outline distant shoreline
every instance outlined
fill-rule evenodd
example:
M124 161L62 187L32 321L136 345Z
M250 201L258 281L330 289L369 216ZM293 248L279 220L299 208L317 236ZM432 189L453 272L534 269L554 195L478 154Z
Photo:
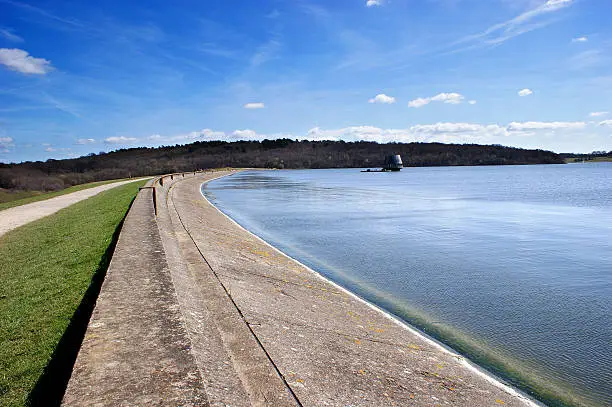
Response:
M565 162L561 155L550 151L535 149L525 149L495 145L429 143L389 143L381 144L373 142L315 141L284 139L255 141L200 141L189 144L151 148L145 147L124 149L108 152L93 153L79 158L5 164L0 163L0 189L13 190L47 191L60 190L74 185L111 179L128 178L197 171L202 169L225 168L264 168L293 169L350 168L374 168L383 166L385 156L400 154L405 167L555 164L561 164Z

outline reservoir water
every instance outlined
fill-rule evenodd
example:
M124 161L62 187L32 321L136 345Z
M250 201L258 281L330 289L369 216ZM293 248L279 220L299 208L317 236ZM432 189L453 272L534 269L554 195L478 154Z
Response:
M316 170L247 171L203 185L204 195L239 224L308 266L403 319L549 405L611 406L612 396L612 163L535 166L406 168L398 173L361 173L358 169Z

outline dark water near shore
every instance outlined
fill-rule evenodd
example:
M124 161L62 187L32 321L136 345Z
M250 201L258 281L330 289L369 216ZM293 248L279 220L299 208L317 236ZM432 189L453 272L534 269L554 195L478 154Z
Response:
M410 322L551 405L612 406L612 163L538 166L408 168L399 173L361 173L357 170L248 171L212 182L202 190L211 201L240 224L298 260Z

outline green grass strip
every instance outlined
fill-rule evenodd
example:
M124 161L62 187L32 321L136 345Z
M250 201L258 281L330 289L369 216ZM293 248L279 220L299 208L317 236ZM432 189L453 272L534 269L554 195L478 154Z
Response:
M28 401L32 394L40 393L42 378L55 374L49 371L48 362L57 364L62 355L57 349L74 347L74 341L67 329L75 324L75 319L83 319L83 297L91 294L92 278L105 274L119 228L131 203L143 181L120 186L75 204L52 215L9 232L0 238L0 406L21 406L38 403ZM61 360L58 365L67 364ZM94 299L88 299L93 304Z
M127 179L116 179L112 180L102 181L77 185L69 187L59 191L44 193L37 191L24 191L10 192L0 191L0 210L35 202L49 199L58 196L98 186L125 180Z

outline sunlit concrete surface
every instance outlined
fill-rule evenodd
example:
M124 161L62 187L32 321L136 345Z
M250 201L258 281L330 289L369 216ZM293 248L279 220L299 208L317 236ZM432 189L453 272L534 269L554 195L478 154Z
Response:
M156 184L157 217L153 212L152 188L141 191L127 219L74 369L64 401L64 406L167 405L202 406L470 406L536 406L535 402L480 370L459 355L447 349L280 252L238 225L210 204L200 193L201 183L232 172L217 172L165 178L163 185Z

